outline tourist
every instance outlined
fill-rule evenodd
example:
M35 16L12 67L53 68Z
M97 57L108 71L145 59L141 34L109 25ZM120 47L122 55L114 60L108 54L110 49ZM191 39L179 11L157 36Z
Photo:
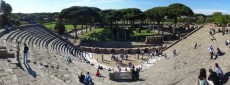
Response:
M213 30L213 36L215 33L215 29L211 29Z
M197 42L195 42L194 50L195 49L197 48Z
M154 53L154 54L155 59L158 55L157 50L155 50Z
M215 71L220 81L221 79L222 81L222 79L224 75L222 70L216 62L215 65Z
M218 48L217 47L217 51L216 55L221 56L222 54L221 50Z
M144 50L141 50L142 60L144 55Z
M225 34L225 32L223 30L222 33L223 37Z
M218 32L221 32L220 28L219 27Z
M133 67L132 66L132 62L129 62L128 65L129 68Z
M226 29L226 35L228 33L228 29Z
M228 46L229 42L228 44L228 40L225 41L226 46Z
M124 54L122 52L120 55L121 60L122 59L124 59Z
M126 53L125 57L126 55L126 60L128 60L128 55Z
M89 72L87 72L86 76L85 74L84 84L87 85L91 85L92 84L92 80L89 74Z
M18 40L16 48L17 49L16 54L18 63L20 63L20 58L19 60L20 52L20 44Z
M102 63L104 61L104 57L102 53Z
M131 69L132 79L133 80L135 80L135 69L134 65Z
M176 49L173 50L173 51L174 58L177 54L176 51Z
M212 60L214 55L214 50L212 46L212 44L209 48L210 55L210 57L211 55L210 60Z
M215 71L214 73L212 69L209 69L210 74L208 78L208 80L212 81L214 84L214 85L218 85L219 81L218 76Z
M97 70L96 75L97 77L101 77L101 75L99 71L100 70Z
M152 50L149 54L149 56L151 59L153 55L153 51Z
M27 45L25 43L24 46L24 52L23 50L24 54L24 63L27 63L28 57L28 51L29 49Z
M210 36L212 36L212 31L209 31Z
M140 69L136 68L135 75L136 79L139 80L139 73Z
M137 49L137 53L138 55L137 56L139 60L140 50L141 49Z
M67 62L71 62L71 57L70 56L66 56L65 59Z
M112 71L109 67L108 71Z
M79 80L79 82L84 83L85 76L81 73L83 72L80 72L78 76Z
M112 53L111 60L115 60L115 55L113 54Z
M103 70L103 67L99 65L98 64L98 69Z
M200 69L200 75L199 73L197 85L209 85L207 79L206 72L207 71L203 68Z
M119 65L118 67L117 67L119 72L121 72L121 69Z
M165 59L168 59L166 53L164 53Z

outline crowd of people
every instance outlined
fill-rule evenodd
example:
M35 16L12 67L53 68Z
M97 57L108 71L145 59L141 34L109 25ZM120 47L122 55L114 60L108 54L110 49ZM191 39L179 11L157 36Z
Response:
M214 71L211 69L209 69L210 74L207 78L206 69L205 68L201 68L200 71L198 78L198 80L197 85L217 85L221 84L222 79L223 81L224 75L224 74L222 70L218 64L219 63L215 63L215 66Z

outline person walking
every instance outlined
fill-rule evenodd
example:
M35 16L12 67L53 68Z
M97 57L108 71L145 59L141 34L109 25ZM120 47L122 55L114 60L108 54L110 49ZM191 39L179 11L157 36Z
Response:
M27 45L25 43L24 46L24 52L23 50L24 54L24 63L27 63L28 57L28 51L29 49Z
M197 48L197 42L195 42L194 50L195 49Z
M102 63L104 60L104 55L102 53Z
M176 50L175 48L173 51L173 56L175 57L177 55Z
M209 48L210 56L210 60L212 60L214 55L214 50L212 46L212 44Z

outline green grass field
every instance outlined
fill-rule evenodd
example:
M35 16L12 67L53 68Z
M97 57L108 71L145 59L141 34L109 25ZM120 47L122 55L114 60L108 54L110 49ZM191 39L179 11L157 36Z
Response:
M93 35L98 35L102 34L102 32L106 29L102 28L97 28L95 29L94 29L91 31L82 35L79 35L80 38L92 38L94 37L92 36L97 37Z
M155 32L149 31L149 32L146 30L142 30L140 31L142 32L138 33L135 31L132 32L135 33L131 36L152 36L156 34Z
M42 24L49 29L53 31L54 31L55 23L56 22L51 22L47 23ZM74 29L73 25L69 24L65 24L66 31L68 32ZM77 29L81 29L81 25L77 25ZM86 25L82 26L85 27L85 26Z

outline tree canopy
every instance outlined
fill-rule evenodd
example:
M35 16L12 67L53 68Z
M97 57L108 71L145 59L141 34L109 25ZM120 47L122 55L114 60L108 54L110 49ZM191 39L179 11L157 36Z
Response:
M98 11L100 11L100 9L99 8L91 7L75 6L74 6L64 9L59 13L58 18L65 21L71 23L74 27L76 31L76 25L79 24L83 24L81 25L93 22L99 17ZM77 33L75 33L76 35L77 38Z
M2 13L0 20L1 23L0 24L1 25L0 28L2 28L8 25L10 25L10 17L9 17L11 13L12 9L11 5L7 3L4 1L2 1L1 6L0 12Z
M212 17L214 21L214 23L215 23L219 25L223 25L227 24L228 20L229 20L229 16L228 15L224 15L220 12L214 12L212 15Z
M155 7L151 9L147 9L149 10L145 11L145 14L149 19L154 20L158 22L162 21L168 14L168 8L166 7Z

